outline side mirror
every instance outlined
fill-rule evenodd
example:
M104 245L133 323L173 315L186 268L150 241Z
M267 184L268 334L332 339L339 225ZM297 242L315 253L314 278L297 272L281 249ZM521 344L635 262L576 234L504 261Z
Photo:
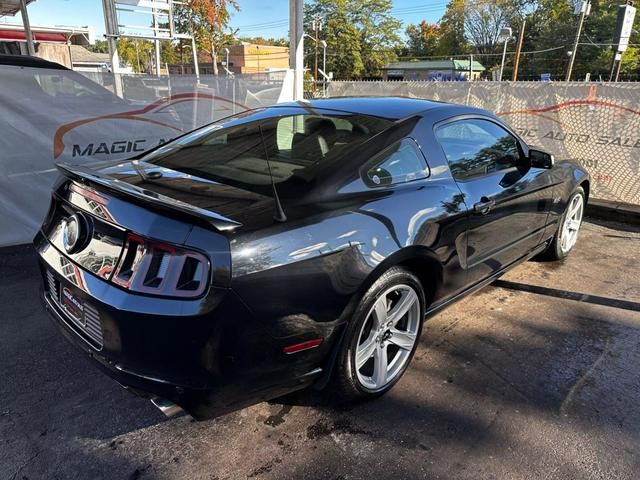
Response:
M554 165L555 159L553 155L549 153L544 151L531 148L529 151L529 159L532 167L539 168L547 169L551 169Z

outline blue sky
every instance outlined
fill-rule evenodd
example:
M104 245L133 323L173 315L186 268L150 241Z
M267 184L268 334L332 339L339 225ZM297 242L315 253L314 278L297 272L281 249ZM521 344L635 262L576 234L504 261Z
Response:
M102 0L37 0L30 4L28 8L30 20L33 25L54 25L93 26L98 38L102 38L104 31L104 22L102 14ZM239 34L243 36L286 37L288 30L288 0L237 0L242 10L232 15L231 27L240 29ZM445 9L448 0L393 0L393 14L406 24L419 22L424 19L430 22L438 21ZM19 15L15 17L0 17L0 22L12 23L21 21ZM144 23L137 20L137 24Z

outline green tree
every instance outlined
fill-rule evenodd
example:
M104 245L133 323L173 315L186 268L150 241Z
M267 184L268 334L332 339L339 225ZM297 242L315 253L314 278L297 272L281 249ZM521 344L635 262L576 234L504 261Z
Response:
M178 33L193 35L195 39L198 50L207 52L210 56L214 74L218 75L217 60L217 54L224 46L230 44L233 40L236 32L228 31L231 9L239 11L239 6L237 0L188 0L174 7L174 21Z
M350 0L315 0L310 3L305 4L305 25L310 25L315 17L323 20L322 38L327 42L327 64L326 68L328 72L333 72L335 78L342 79L360 78L365 71L360 40L360 32L352 23L350 16ZM305 44L305 56L307 60L311 59L316 46L309 39Z
M402 23L391 15L392 0L312 0L305 4L305 25L310 26L315 19L320 19L324 25L320 38L327 42L327 70L333 72L335 77L344 79L381 76L384 65L397 59L396 51L403 44L398 33ZM306 41L306 57L309 61L315 53L315 45L313 41Z
M601 77L607 81L609 77L614 53L612 47L600 44L611 43L617 19L618 2L611 2L600 0L594 0L591 13L585 20L584 28L574 67L573 79L582 78L588 73L597 78ZM638 73L638 48L631 47L624 53L621 68L622 74ZM638 42L638 35L634 34L630 40L632 44Z
M557 78L563 77L569 59L567 52L571 49L571 45L574 38L578 19L573 14L573 7L565 0L537 0L526 17L526 29L522 51L540 51L540 53L522 55L519 71L519 78L539 79L540 73L548 73Z
M465 0L450 0L440 21L440 38L438 48L435 54L444 56L466 54L469 49L465 36Z
M412 56L434 56L439 49L441 34L441 30L439 24L431 24L424 20L419 24L411 24L407 26L405 33L407 37L406 54Z
M90 51L96 53L109 53L108 46L108 44L106 40L96 40L94 44L95 45L88 45L86 48Z
M350 17L354 25L359 31L361 51L364 67L363 77L382 77L382 68L387 64L397 60L397 51L403 44L398 33L403 23L391 15L392 0L351 0L350 4L351 8Z
M500 31L506 27L513 27L517 24L521 24L521 20L524 16L525 1L521 0L479 0L465 5L464 14L464 26L466 38L474 48L475 52L480 54L487 53L495 53L499 48L497 44Z
M154 45L151 41L131 38L119 38L117 41L117 48L120 59L120 63L130 66L135 73L150 73L150 59L153 54Z
M540 73L550 73L557 78L564 78L569 60L569 53L573 48L578 22L578 16L574 15L573 6L564 0L536 0L526 18L526 30L523 51L542 51L535 54L526 54L522 56L519 78L539 78ZM618 3L601 0L592 0L591 14L585 20L571 79L582 79L589 72L592 78L608 80L611 69L613 52L610 46L616 22ZM638 74L639 51L631 46L624 55L621 70L623 74ZM634 33L631 39L632 44L638 42L638 35Z

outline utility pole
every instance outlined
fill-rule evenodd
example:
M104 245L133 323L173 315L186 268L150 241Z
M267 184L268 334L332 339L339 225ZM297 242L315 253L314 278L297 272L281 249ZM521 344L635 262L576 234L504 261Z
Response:
M318 47L319 41L318 37L319 33L322 29L322 21L320 17L316 17L312 23L312 29L314 30L315 40L315 57L314 80L318 83Z
M513 72L512 81L517 81L517 77L519 68L519 64L524 35L526 20L523 19L519 34L518 41L516 49L516 54L514 64L514 68Z
M290 40L289 45L289 67L294 70L294 89L293 93L295 102L303 99L304 87L303 77L304 69L304 42L303 38L304 34L303 25L303 0L290 0L289 5L289 36Z
M590 13L591 5L590 0L582 0L576 7L574 14L580 14L575 40L569 63L566 76L566 81L570 81L574 63L576 58L577 50L582 29L585 17Z

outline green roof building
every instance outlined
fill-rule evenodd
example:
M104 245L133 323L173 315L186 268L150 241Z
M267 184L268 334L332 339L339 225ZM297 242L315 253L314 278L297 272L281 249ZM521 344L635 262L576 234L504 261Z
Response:
M470 60L454 59L446 60L434 60L391 62L383 67L385 80L424 81L451 80L469 80L469 74L472 80L477 79L482 72L486 70L484 66L476 61L472 62L470 72Z

